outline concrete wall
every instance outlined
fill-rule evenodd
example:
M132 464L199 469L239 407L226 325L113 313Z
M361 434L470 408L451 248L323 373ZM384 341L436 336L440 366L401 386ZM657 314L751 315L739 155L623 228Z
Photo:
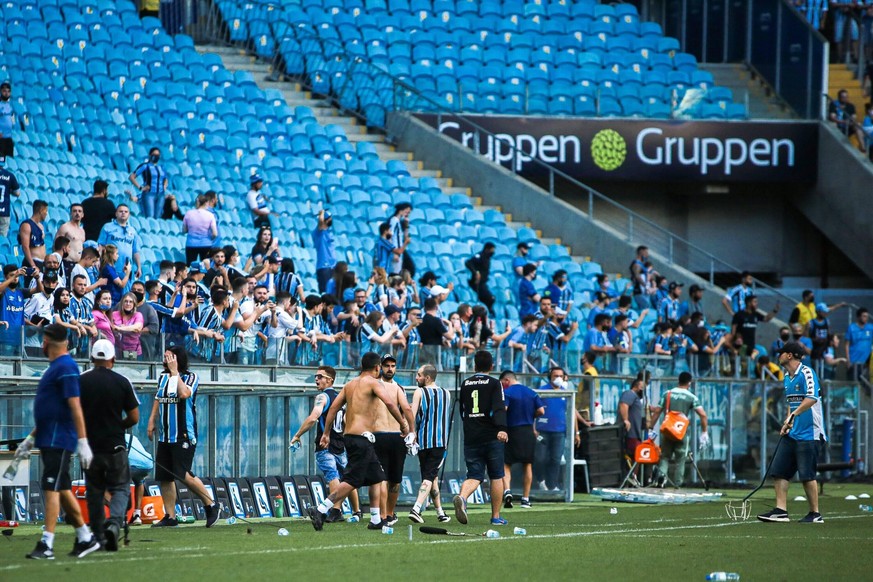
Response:
M471 187L475 195L481 197L486 205L499 206L517 221L529 222L543 232L544 237L556 237L571 248L574 255L588 255L601 264L607 272L627 274L637 243L628 242L624 235L597 220L589 220L587 215L570 203L555 197L483 157L475 154L454 140L435 131L429 126L405 113L389 114L387 129L389 135L402 149L414 152L416 159L423 160L428 166L441 169L445 177L451 177L457 185ZM727 315L720 303L725 290L709 285L707 281L680 266L668 264L667 259L652 252L651 258L659 271L670 279L684 281L688 285L696 283L707 290L704 299L707 315L711 320L724 319ZM759 342L770 342L776 333L775 325L764 325L759 330ZM787 318L789 307L783 304L783 315Z
M800 192L794 200L796 207L857 265L869 277L873 277L873 254L869 250L873 245L873 207L870 202L873 189L873 165L861 154L849 146L845 138L829 123L822 122L819 133L818 150L819 164L817 189L813 192Z

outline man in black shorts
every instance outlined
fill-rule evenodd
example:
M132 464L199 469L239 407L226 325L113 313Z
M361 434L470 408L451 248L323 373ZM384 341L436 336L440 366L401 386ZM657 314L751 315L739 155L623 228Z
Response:
M532 466L534 461L537 433L535 427L535 418L545 415L545 404L538 394L530 388L519 383L513 371L506 370L500 374L500 382L504 390L505 403L507 408L507 423L509 440L505 448L505 470L503 500L504 508L512 508L511 477L511 465L516 464L523 464L523 484L521 508L531 508L529 496L533 477Z
M77 502L71 490L70 461L74 452L78 452L82 468L87 469L94 458L86 436L86 427L80 400L80 376L78 366L69 354L67 347L67 328L51 323L44 328L42 350L50 362L39 383L33 405L35 428L16 449L16 458L26 458L35 444L40 450L43 469L40 485L44 493L45 513L45 526L40 540L27 558L53 560L55 531L61 506L65 513L65 520L75 527L77 538L70 556L79 558L100 549L100 544L84 522Z
M137 424L139 420L139 401L130 380L112 370L115 359L115 347L109 340L102 339L95 342L91 350L92 368L81 375L81 404L94 453L94 460L86 471L86 496L91 527L105 549L111 552L117 551L120 532L126 521L126 512L130 504L130 486L131 478L124 430ZM110 494L110 518L106 521L104 511L104 500L106 493Z
M504 443L508 442L506 411L502 386L498 380L487 375L493 369L493 357L490 352L479 350L474 355L475 374L462 382L460 390L460 411L464 429L464 455L467 468L467 478L461 486L460 494L454 497L453 502L457 519L462 525L467 523L467 499L476 490L487 475L491 482L492 525L506 525L507 521L500 517L504 474Z
M376 402L376 419L374 427L376 454L386 474L387 480L381 486L379 516L375 514L376 509L371 503L371 518L367 529L380 529L384 525L393 526L398 520L395 512L407 453L407 445L400 433L400 426L390 415L385 407ZM414 418L404 390L394 379L396 371L396 360L390 353L381 358L381 380L388 390L407 422L414 436Z
M344 500L353 490L363 486L374 485L386 480L386 475L376 455L374 446L375 438L373 434L377 402L383 403L392 417L400 424L402 437L409 433L409 425L396 404L396 399L379 379L380 371L380 356L374 352L367 352L362 357L360 375L346 384L332 403L325 421L325 426L332 426L337 413L346 404L345 415L344 441L348 457L348 464L338 487L332 492L316 507L309 508L309 514L315 531L321 531L327 514L335 502ZM321 447L329 446L329 436L326 432L321 439ZM371 506L379 507L379 499L371 500ZM371 489L378 494L379 488L375 487Z
M422 514L428 495L436 508L438 521L445 523L451 520L445 513L441 504L438 475L444 461L450 421L450 396L447 390L436 385L437 370L433 365L427 364L420 367L416 375L417 388L413 396L412 411L417 427L418 456L422 480L416 502L407 517L415 523L425 523Z

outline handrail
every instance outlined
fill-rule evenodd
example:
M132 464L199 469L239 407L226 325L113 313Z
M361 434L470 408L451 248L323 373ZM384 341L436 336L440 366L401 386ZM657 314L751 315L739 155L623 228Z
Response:
M555 183L557 177L587 194L587 214L590 221L595 221L595 202L606 206L605 215L598 217L598 221L623 232L628 242L646 245L672 265L677 265L693 272L706 270L710 285L715 286L715 272L731 272L739 275L743 270L705 250L610 198L550 164L534 158L530 162L546 171L549 183L547 190L551 196L556 196ZM363 111L348 108L340 97L349 84L355 82L357 72L363 69L363 75L371 85L376 85L375 92L381 89L375 79L385 79L393 94L380 99L386 110L399 111L415 110L403 107L407 100L398 101L398 96L430 105L437 115L439 125L443 117L453 117L464 121L481 134L494 138L493 134L462 113L446 112L443 105L429 98L413 86L359 56L350 55L341 43L319 36L311 31L311 21L301 26L288 25L288 31L299 42L316 42L323 47L327 46L338 56L343 57L346 72L341 90L328 96L329 101L343 111L348 111L367 119ZM756 288L766 290L769 295L784 298L791 306L797 300L756 278L753 283ZM618 224L607 223L609 214L619 212L622 217ZM525 154L513 144L503 141L513 154ZM281 5L268 1L260 4L278 11ZM274 52L274 67L282 59L277 46ZM210 18L211 22L216 23L221 20L220 12L217 18ZM693 267L694 257L702 269ZM676 258L686 256L687 260L680 263ZM225 42L219 35L213 35L214 39Z

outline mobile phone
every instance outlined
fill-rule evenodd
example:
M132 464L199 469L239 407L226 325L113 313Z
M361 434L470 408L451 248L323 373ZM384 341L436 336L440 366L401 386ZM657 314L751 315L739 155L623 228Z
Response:
M35 272L35 268L33 267L26 267L25 270L25 274L28 276L32 276Z
M131 262L129 257L128 257L126 258L125 259L125 265L129 265L130 263Z

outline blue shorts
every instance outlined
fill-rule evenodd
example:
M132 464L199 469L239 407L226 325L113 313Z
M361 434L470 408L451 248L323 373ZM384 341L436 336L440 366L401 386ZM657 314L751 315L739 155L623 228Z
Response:
M467 479L483 481L487 471L487 475L491 480L502 479L504 476L504 443L495 440L479 445L471 446L465 444L464 451L464 455L467 468Z
M345 451L340 454L334 454L327 450L320 450L315 452L316 463L318 468L324 476L325 481L329 483L334 480L339 480L342 476L342 474L347 465L347 456Z
M800 482L816 481L817 468L817 461L821 445L819 441L798 441L788 436L784 436L773 461L770 473L772 477L787 480L791 480L796 473Z

